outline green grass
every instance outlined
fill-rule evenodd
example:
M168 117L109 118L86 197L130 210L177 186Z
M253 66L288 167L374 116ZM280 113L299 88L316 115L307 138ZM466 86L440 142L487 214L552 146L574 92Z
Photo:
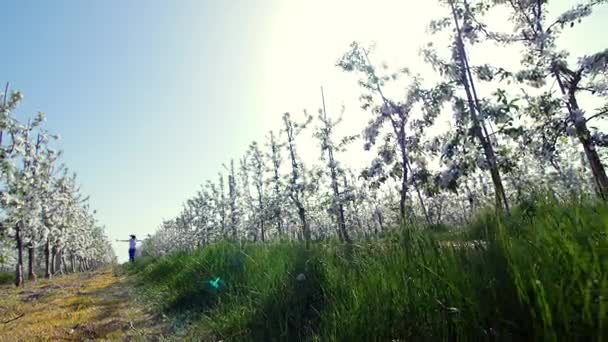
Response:
M608 207L602 203L579 201L558 204L554 199L537 197L532 205L517 207L509 217L499 218L491 214L480 215L466 230L472 238L486 240L485 247L446 247L438 242L445 234L432 234L422 229L407 229L382 241L359 242L349 247L333 243L313 244L309 250L296 243L280 243L239 245L222 243L198 250L191 254L175 253L158 259L146 258L124 268L135 280L141 296L174 319L187 337L210 336L226 340L277 341L316 340L320 341L461 340L568 340L605 341L608 336ZM220 276L224 284L218 291L205 282Z

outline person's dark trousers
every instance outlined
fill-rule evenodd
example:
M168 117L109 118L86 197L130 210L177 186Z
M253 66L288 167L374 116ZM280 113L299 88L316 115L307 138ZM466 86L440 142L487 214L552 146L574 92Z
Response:
M130 262L134 262L136 251L135 249L129 249L129 260Z

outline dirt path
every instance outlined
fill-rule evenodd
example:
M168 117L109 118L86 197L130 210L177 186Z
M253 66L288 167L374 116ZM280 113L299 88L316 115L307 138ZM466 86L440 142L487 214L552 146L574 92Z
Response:
M162 319L145 309L142 305L135 302L130 294L130 288L123 278L115 276L110 268L93 272L63 276L50 280L40 280L36 282L28 282L24 288L16 288L12 286L0 286L0 341L81 341L85 340L154 341L163 340L163 336L167 329Z

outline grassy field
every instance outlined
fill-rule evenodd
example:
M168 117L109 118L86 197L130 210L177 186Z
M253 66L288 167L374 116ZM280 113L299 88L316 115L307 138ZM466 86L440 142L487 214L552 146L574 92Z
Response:
M501 218L489 213L481 216L464 230L469 239L482 239L484 244L448 243L422 229L405 229L382 240L343 246L333 243L316 243L308 250L297 243L241 244L223 243L205 247L190 254L176 253L156 259L144 258L122 269L136 280L139 296L172 318L179 337L190 338L204 336L208 339L266 341L330 341L453 340L567 340L604 341L608 339L608 208L603 203L577 201L566 204L544 198L516 208L510 216Z

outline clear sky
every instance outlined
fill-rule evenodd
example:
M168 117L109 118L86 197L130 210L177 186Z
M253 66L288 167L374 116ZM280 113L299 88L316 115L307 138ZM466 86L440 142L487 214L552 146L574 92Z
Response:
M216 178L222 163L240 157L252 140L262 140L268 129L277 128L283 111L299 113L304 107L315 113L320 101L319 86L324 85L330 111L335 112L344 103L347 107L345 131L357 134L368 117L357 108L357 81L335 68L334 64L352 40L376 41L381 59L396 67L407 65L419 71L426 70L418 54L419 49L429 38L424 35L429 20L444 12L433 1L379 0L370 1L224 0L151 0L25 1L2 1L0 15L3 48L0 57L0 82L10 81L12 88L24 91L25 101L17 114L23 117L42 111L47 114L47 128L63 136L57 147L63 150L66 164L79 174L83 192L91 196L91 202L112 240L126 238L133 233L142 237L154 231L162 219L175 217L185 199L194 194L203 180ZM588 53L602 44L607 12L602 9L576 36L566 37L569 45ZM118 243L116 249L121 260L125 260L127 247ZM303 154L313 156L315 145L309 144ZM556 7L565 8L571 1L559 0ZM361 149L350 157L355 160Z

